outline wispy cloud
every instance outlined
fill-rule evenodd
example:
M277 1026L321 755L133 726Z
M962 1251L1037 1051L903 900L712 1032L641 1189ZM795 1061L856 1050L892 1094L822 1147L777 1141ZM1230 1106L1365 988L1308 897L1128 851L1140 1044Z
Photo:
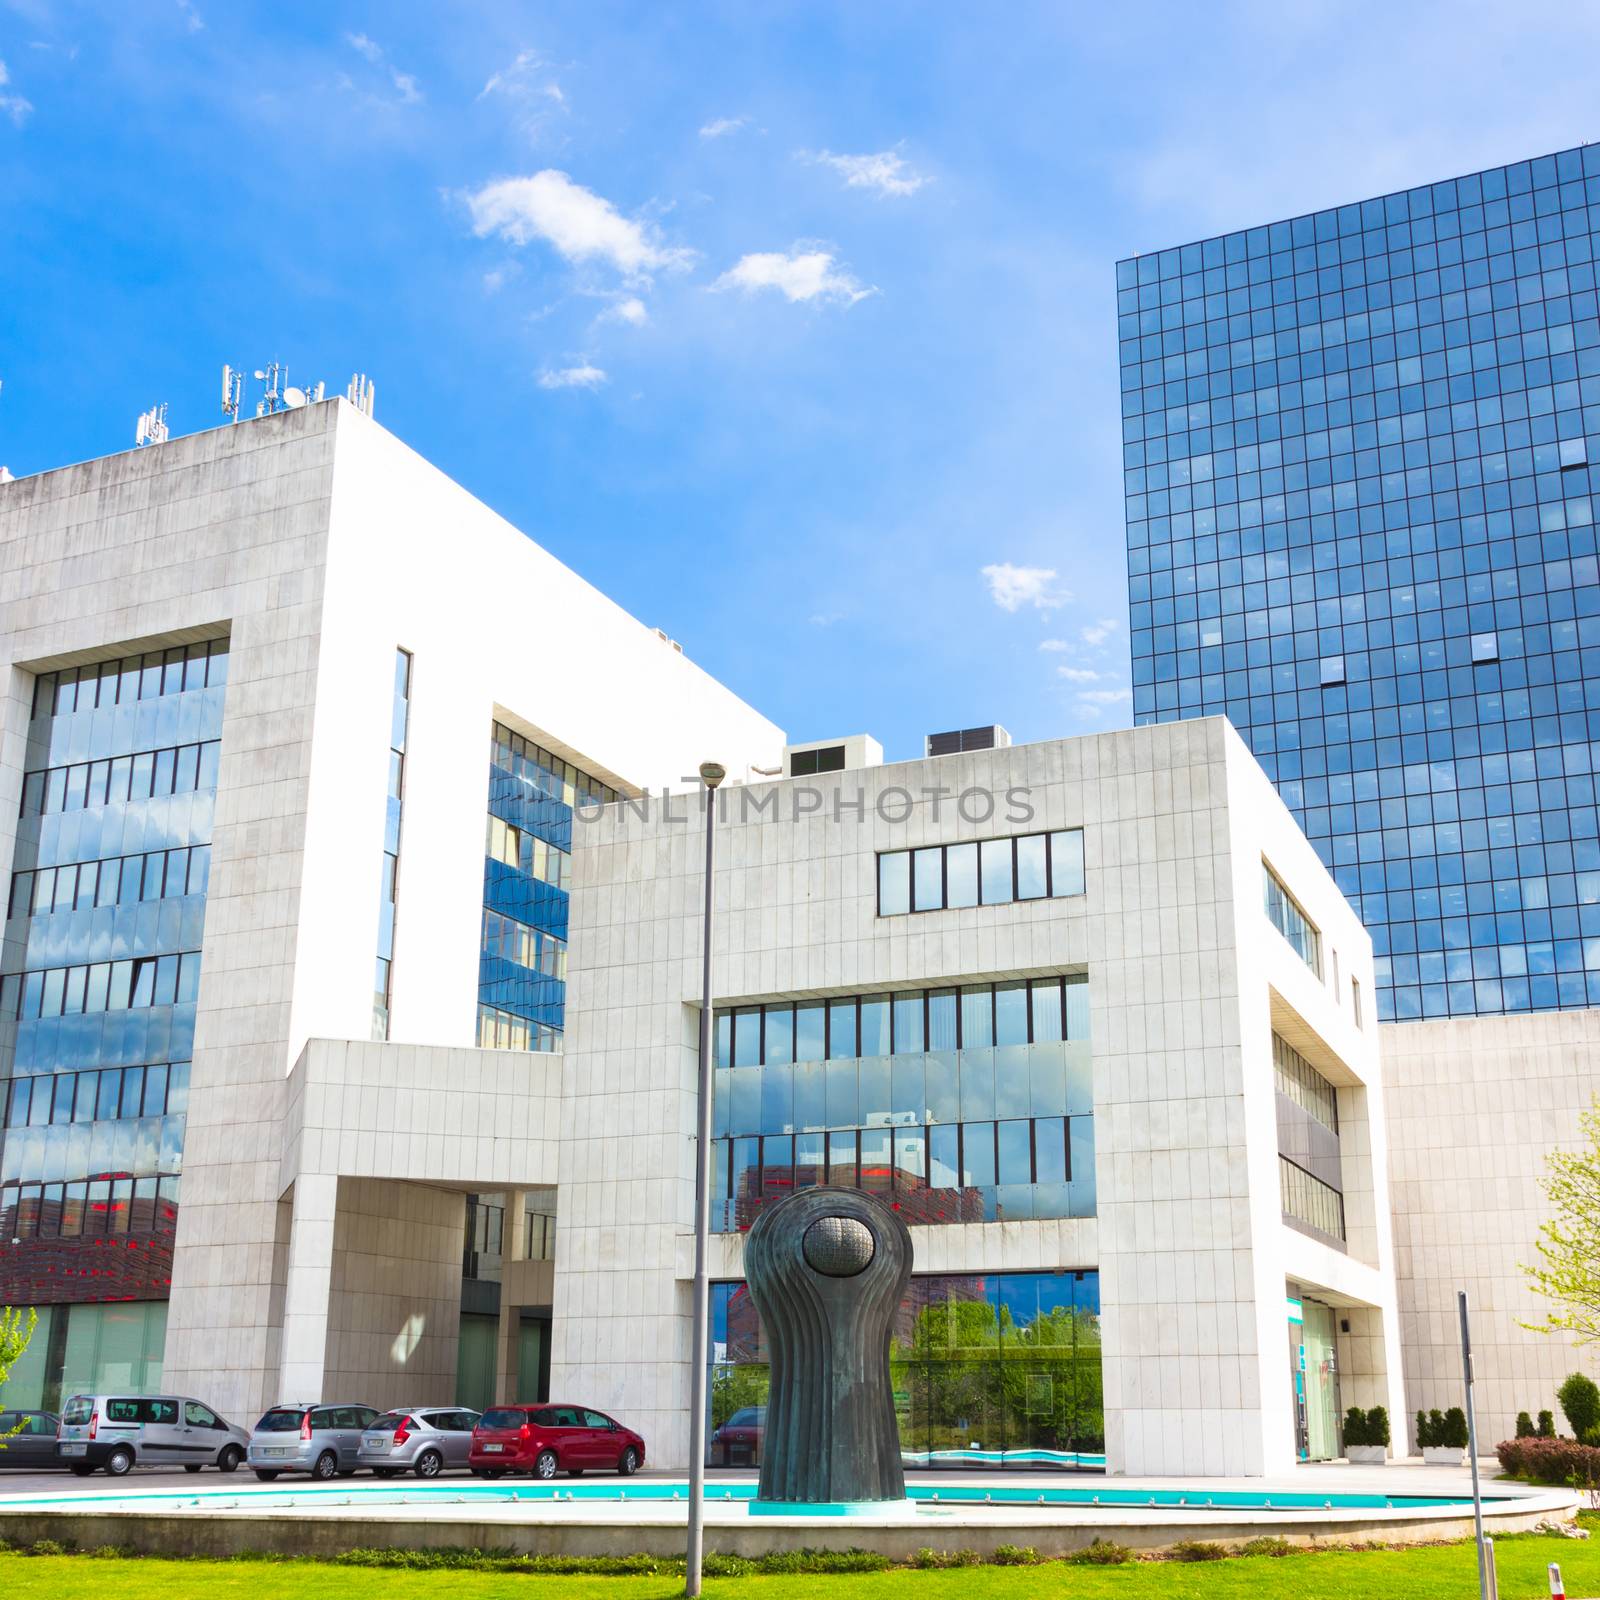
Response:
M858 155L836 154L826 150L814 153L803 151L797 152L797 159L832 168L843 180L846 187L866 189L881 196L909 196L932 180L914 170L895 149L875 153Z
M496 181L466 196L474 232L480 237L496 235L517 246L543 240L571 264L604 263L616 269L628 283L647 283L653 272L687 267L694 260L694 251L665 245L652 225L622 216L609 201L578 184L563 172L548 168L533 175Z
M1105 618L1083 628L1081 634L1082 641L1091 646L1098 646L1118 631L1119 624L1116 618Z
M608 376L605 371L584 361L580 364L564 368L543 370L537 380L540 387L547 390L581 389L594 390L608 382Z
M32 103L19 94L0 93L0 116L8 117L19 128L34 109ZM0 90L4 90L11 82L9 72L4 61L0 59Z
M736 133L749 125L750 121L748 116L741 115L736 117L728 117L712 119L701 126L699 130L699 136L704 139L717 139Z
M620 322L628 326L639 327L647 323L649 319L648 309L643 301L635 296L627 296L617 301L601 313L599 320Z
M206 25L196 9L193 0L176 0L177 7L184 18L187 29L192 33L202 31Z
M992 601L1003 610L1014 613L1026 605L1041 610L1055 609L1071 598L1070 594L1056 588L1057 573L1055 569L1020 566L1008 563L986 565L980 572L987 582Z
M1063 665L1056 668L1059 677L1068 682L1079 684L1097 683L1102 675L1093 669Z
M878 292L874 287L866 286L838 264L832 252L797 245L788 252L759 252L746 254L710 286L715 291L737 290L749 294L773 289L791 302L832 301L851 305Z
M420 103L424 97L415 76L401 70L388 60L382 45L364 33L347 33L345 37L347 44L368 62L386 73L396 93L397 103L407 105ZM353 88L347 77L344 82Z
M491 74L476 97L477 102L497 95L525 103L538 102L565 110L567 98L550 65L533 48L521 49L509 65Z
M1076 708L1081 716L1091 719L1098 719L1111 709L1131 703L1131 689L1127 687L1105 689L1080 690L1075 697Z

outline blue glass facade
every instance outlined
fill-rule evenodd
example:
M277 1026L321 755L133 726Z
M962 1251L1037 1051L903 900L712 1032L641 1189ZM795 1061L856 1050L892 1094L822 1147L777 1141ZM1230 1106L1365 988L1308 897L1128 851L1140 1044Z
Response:
M18 1242L0 1255L0 1303L25 1304L165 1298L170 1279L207 893L228 649L222 640L113 660L37 677L0 975L0 1076L5 1092L5 1126L0 1135L0 1237ZM64 1317L58 1335L72 1344Z
M497 723L492 732L479 982L478 1041L480 1047L559 1051L564 1018L568 893L574 807L615 802L617 793L568 762Z
M1600 340L1594 264L1600 233L1600 146L1590 146L1119 262L1117 272L1135 722L1226 713L1252 748L1374 937L1381 1020L1600 1005L1600 847L1594 773L1600 754L1600 602L1590 472L1600 469Z

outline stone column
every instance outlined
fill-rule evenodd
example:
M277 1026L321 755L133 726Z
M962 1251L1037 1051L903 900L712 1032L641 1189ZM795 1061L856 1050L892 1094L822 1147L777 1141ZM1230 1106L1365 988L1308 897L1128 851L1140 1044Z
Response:
M339 1181L336 1175L302 1173L294 1183L286 1273L280 1371L276 1402L321 1400L325 1372L334 1233Z
M495 1399L506 1401L518 1399L520 1339L520 1307L512 1303L511 1287L516 1277L512 1264L522 1261L526 1248L526 1192L521 1190L509 1190L505 1192L506 1211L503 1225L501 1295L495 1367L496 1377Z

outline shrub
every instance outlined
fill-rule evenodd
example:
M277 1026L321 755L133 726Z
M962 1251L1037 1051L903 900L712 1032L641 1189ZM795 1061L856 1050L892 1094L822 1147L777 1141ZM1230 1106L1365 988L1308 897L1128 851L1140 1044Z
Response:
M1391 1441L1391 1434L1389 1418L1386 1409L1381 1406L1375 1406L1366 1415L1366 1429L1368 1436L1366 1442L1373 1445L1388 1446Z
M1369 1442L1366 1436L1367 1430L1367 1416L1359 1407L1351 1406L1347 1412L1343 1429L1345 1447L1362 1446Z
M953 1567L973 1567L981 1564L981 1558L976 1550L966 1549L961 1549L950 1553L946 1556L946 1565Z
M1444 1447L1455 1449L1467 1449L1469 1442L1469 1433L1465 1412L1459 1407L1452 1407L1445 1414L1438 1442Z
M1239 1554L1245 1556L1276 1557L1284 1557L1294 1553L1296 1547L1286 1538L1275 1536L1259 1536L1246 1541L1239 1549Z
M1528 1412L1522 1411L1516 1416L1515 1433L1517 1439L1535 1437L1535 1428L1532 1418Z
M1136 1558L1132 1548L1097 1537L1089 1545L1073 1552L1065 1558L1068 1563L1088 1565L1113 1565L1130 1563Z
M1434 1442L1431 1427L1427 1413L1419 1409L1416 1414L1416 1441L1418 1450L1424 1450L1433 1446Z
M1443 1414L1438 1408L1434 1408L1428 1413L1429 1429L1429 1447L1442 1447L1446 1444L1444 1438L1445 1422Z
M1573 1373L1563 1383L1557 1393L1557 1400L1576 1438L1582 1442L1600 1425L1600 1388L1583 1373Z
M27 1554L36 1557L44 1557L60 1556L68 1554L68 1548L61 1543L50 1539L41 1539L33 1542L27 1549Z
M1553 1412L1547 1409L1543 1409L1538 1413L1537 1436L1543 1438L1552 1439L1556 1437Z
M1218 1543L1189 1539L1185 1539L1173 1544L1168 1551L1170 1559L1186 1562L1196 1562L1220 1560L1225 1558L1228 1552L1224 1546Z
M1563 1487L1600 1481L1600 1449L1562 1438L1541 1437L1503 1441L1497 1446L1496 1453L1502 1468L1507 1474L1531 1482Z
M1020 1547L1008 1544L996 1546L992 1558L994 1564L1005 1566L1038 1564L1040 1558L1035 1547Z
M926 1570L939 1568L943 1564L939 1555L930 1547L921 1547L914 1553L911 1564L917 1568Z

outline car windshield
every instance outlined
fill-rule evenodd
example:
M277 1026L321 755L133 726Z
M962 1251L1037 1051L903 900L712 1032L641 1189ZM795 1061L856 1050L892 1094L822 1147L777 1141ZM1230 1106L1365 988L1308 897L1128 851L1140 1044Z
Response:
M407 1419L409 1413L402 1411L395 1411L384 1414L368 1424L368 1431L392 1434L397 1431Z
M730 1426L752 1426L759 1425L762 1419L762 1408L752 1407L746 1407L736 1412L730 1419Z
M93 1414L93 1399L86 1397L74 1397L69 1399L62 1413L62 1421L69 1425L81 1425L89 1422Z
M523 1411L506 1408L495 1408L484 1413L478 1425L485 1429L513 1429L520 1428L526 1420Z
M299 1430L305 1413L298 1409L277 1408L266 1413L259 1421L256 1428L256 1432L295 1432Z

